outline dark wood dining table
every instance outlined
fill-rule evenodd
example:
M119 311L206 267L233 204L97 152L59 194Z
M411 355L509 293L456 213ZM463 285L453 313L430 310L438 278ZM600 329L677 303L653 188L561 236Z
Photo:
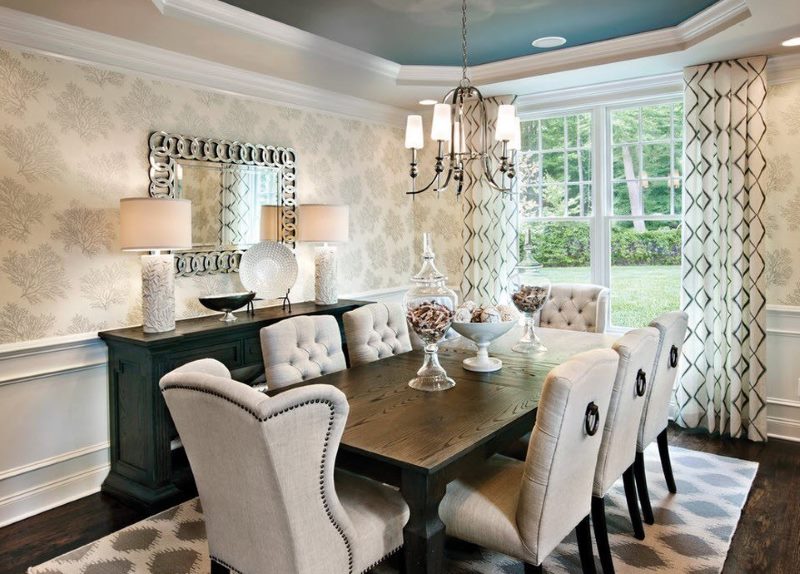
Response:
M490 354L503 360L503 368L493 373L475 373L462 368L462 360L475 354L475 344L461 337L442 344L439 352L440 362L457 384L447 391L430 393L410 389L407 384L422 364L423 352L414 351L316 378L307 383L327 383L338 387L348 398L350 411L337 458L338 467L399 487L410 509L410 517L404 529L405 572L431 574L443 572L445 529L438 512L447 484L488 457L510 445L532 429L544 380L551 369L573 355L586 350L611 346L616 336L545 329L537 330L548 351L527 355L515 353L510 348L522 335L518 326L492 344Z

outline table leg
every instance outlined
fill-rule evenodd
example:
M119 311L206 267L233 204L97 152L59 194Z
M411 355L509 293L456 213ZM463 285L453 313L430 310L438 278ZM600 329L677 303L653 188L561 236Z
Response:
M410 517L404 529L405 574L439 574L443 572L445 532L445 527L439 516L438 508L446 489L446 485L438 476L415 472L403 469L401 481L401 492L410 508Z

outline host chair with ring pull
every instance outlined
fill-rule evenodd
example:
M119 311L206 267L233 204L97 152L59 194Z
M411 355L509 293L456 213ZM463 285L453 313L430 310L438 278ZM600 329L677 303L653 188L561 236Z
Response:
M545 380L526 460L522 461L495 455L463 477L449 484L440 508L440 514L449 535L519 559L525 563L525 573L540 572L542 562L574 528L577 534L583 572L595 572L589 520L592 485L610 398L618 363L618 354L610 349L599 349L579 354L553 369Z
M351 368L356 366L410 351L412 347L405 312L401 304L390 302L369 304L349 312L343 314L345 336Z
M300 316L287 319L261 329L260 334L262 353L265 366L266 383L271 390L346 369L345 356L343 351L339 326L335 318L327 314L317 316Z
M161 378L160 387L186 450L202 504L213 572L324 574L360 574L403 546L403 528L408 518L408 508L398 491L374 481L333 469L349 409L345 394L331 385L312 385L287 390L273 398L231 379L226 367L210 358L185 365Z
M658 330L652 328L632 330L615 342L613 348L619 356L619 364L608 409L594 480L592 496L592 522L601 563L605 574L612 574L614 570L606 524L605 507L605 497L619 478L623 478L624 489L635 537L641 540L645 535L636 494L633 467L635 459L639 426L646 399L647 384L653 367L659 338Z
M654 524L654 517L649 497L645 473L644 450L652 441L657 441L662 467L669 492L675 494L677 490L672 471L667 439L667 430L670 404L678 371L679 362L688 324L688 315L684 312L675 312L664 313L649 324L659 331L659 341L651 384L646 395L647 399L639 429L636 458L634 466L634 472L644 520L647 524Z

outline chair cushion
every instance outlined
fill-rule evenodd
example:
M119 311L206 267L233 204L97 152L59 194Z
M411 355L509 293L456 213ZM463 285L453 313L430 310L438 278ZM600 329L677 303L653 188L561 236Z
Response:
M356 544L354 548L354 573L364 572L388 555L399 549L403 544L403 529L409 517L409 509L400 493L395 489L372 480L337 469L335 476L336 489L339 500L347 513L357 534Z
M260 333L267 383L270 389L281 387L345 369L346 363L342 347L339 327L334 317L323 315L321 316L302 316L291 318L263 328Z
M440 505L440 517L445 524L448 535L492 549L524 561L536 559L523 545L517 528L516 517L522 478L526 463L499 455L494 455L476 470L460 479L449 483L445 497Z
M609 290L602 286L587 284L553 284L551 290L549 298L539 313L538 324L542 327L576 331L597 332L605 332L608 304Z
M373 303L359 308L344 314L344 326L351 367L410 351L411 345L407 323L402 306L396 303Z

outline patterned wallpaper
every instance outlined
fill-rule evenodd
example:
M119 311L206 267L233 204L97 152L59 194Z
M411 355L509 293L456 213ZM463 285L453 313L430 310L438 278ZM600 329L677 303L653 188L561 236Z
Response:
M301 203L343 203L351 206L350 242L339 246L340 292L345 293L405 285L417 261L412 258L413 216L419 210L404 193L407 185L407 160L401 129L276 105L21 52L0 49L0 344L141 323L140 267L138 255L118 250L118 201L122 197L147 195L147 139L150 131L161 130L293 147L298 152L298 196ZM197 301L197 295L239 290L238 274L176 279L177 316L181 318L208 313ZM300 244L297 249L300 274L292 299L313 299L313 246ZM461 256L453 251L443 257Z
M800 81L772 86L768 93L767 138L767 218L766 222L767 244L766 272L767 276L767 303L800 306Z

